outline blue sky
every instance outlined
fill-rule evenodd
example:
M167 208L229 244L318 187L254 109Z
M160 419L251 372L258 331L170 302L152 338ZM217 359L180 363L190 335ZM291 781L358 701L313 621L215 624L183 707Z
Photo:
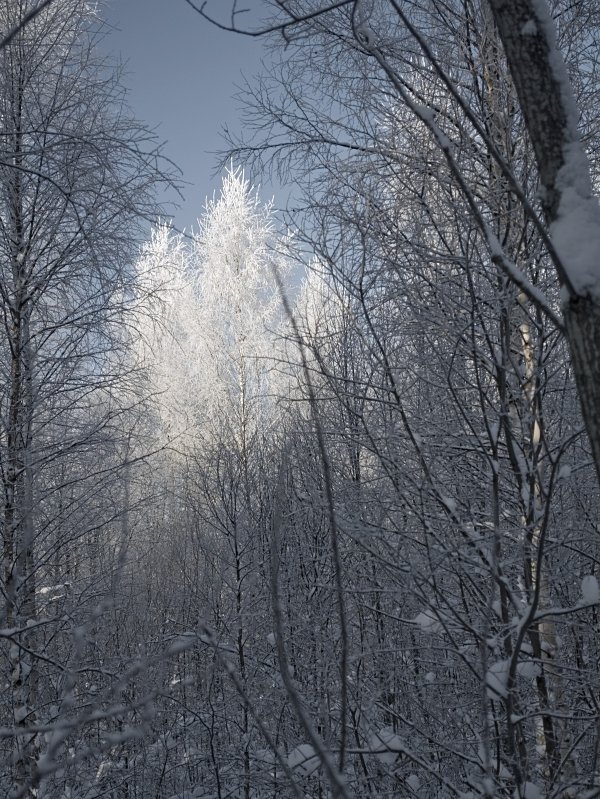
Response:
M220 186L220 177L213 177L215 158L210 152L224 148L220 132L225 125L232 131L239 130L237 103L232 97L245 77L249 79L259 71L263 52L261 40L221 32L204 21L182 0L108 0L102 16L115 28L104 44L109 51L120 54L126 65L124 84L129 88L129 103L138 118L157 130L160 139L167 142L165 153L183 170L183 178L192 184L184 188L185 199L174 215L176 226L189 229L201 214L205 198Z

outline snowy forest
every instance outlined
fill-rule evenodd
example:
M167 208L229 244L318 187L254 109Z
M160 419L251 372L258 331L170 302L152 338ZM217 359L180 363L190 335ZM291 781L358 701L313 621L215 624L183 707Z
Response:
M242 34L261 35L270 49L262 74L243 88L243 137L224 144L222 189L199 210L195 229L178 231L156 198L178 178L151 131L129 111L119 67L103 54L103 8L87 0L0 0L0 458L2 539L0 649L0 796L12 799L477 799L592 799L600 796L600 213L594 194L600 174L600 1L583 0L262 0L260 24L250 30L234 0L197 4L194 20ZM254 184L271 178L291 194L286 211L263 199Z

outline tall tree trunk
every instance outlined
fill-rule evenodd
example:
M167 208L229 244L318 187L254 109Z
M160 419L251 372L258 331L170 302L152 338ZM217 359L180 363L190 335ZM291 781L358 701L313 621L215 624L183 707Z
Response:
M13 785L14 795L30 795L34 790L35 762L37 758L36 736L27 731L34 721L37 688L34 633L31 627L36 617L34 569L34 532L33 517L34 495L32 454L31 450L34 406L33 365L34 358L31 343L31 314L29 269L23 207L22 165L23 157L23 75L20 69L16 76L13 91L11 112L13 129L11 139L14 170L8 189L8 208L12 247L11 270L10 323L8 327L8 342L10 350L10 380L6 450L8 467L4 479L4 505L3 524L4 572L6 603L5 617L7 626L16 630L9 651L10 677L15 735Z
M543 192L544 211L551 227L565 211L564 200L568 200L570 211L575 206L579 215L588 218L588 232L594 241L600 241L600 212L597 201L592 195L589 166L578 135L576 107L564 64L556 46L552 20L544 0L488 0L502 41L536 159ZM569 345L585 423L600 480L600 257L582 274L580 268L574 269L572 261L579 261L578 252L562 252L562 263L557 266L558 276L567 294L563 307L565 330ZM589 241L579 241L580 247L589 247Z

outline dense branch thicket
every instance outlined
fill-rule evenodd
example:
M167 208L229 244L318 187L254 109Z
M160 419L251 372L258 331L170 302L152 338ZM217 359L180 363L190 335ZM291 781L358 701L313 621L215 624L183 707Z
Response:
M152 136L129 116L115 70L104 63L95 46L102 27L90 5L82 0L65 0L49 4L4 0L0 5L1 30L17 32L0 50L0 309L4 336L0 344L0 476L2 488L2 620L0 728L0 793L13 797L43 795L57 772L81 761L88 744L82 736L102 718L121 726L131 709L118 708L128 656L110 649L100 623L103 600L111 597L120 552L127 543L127 470L136 424L132 409L138 403L135 366L130 353L132 310L138 299L131 266L145 218L154 216L153 190L162 179Z
M270 499L270 574L273 662L257 648L258 661L276 668L269 697L281 696L281 714L263 707L264 689L259 680L242 692L254 710L255 746L262 752L266 730L304 791L337 795L497 796L594 795L596 781L595 641L597 484L560 323L560 289L531 143L492 14L485 3L422 4L409 12L391 2L338 4L329 14L316 14L325 4L304 3L280 9L303 20L287 27L287 47L261 83L246 86L248 142L235 145L235 156L296 180L298 208L290 216L299 252L314 253L309 276L292 313L287 389L281 394L280 440L269 439L269 460L279 464ZM557 5L553 13L582 112L582 134L591 155L595 152L596 63L587 38L596 23L596 8ZM275 782L283 775L281 759L265 768L251 756L238 764L237 792L262 794L259 773ZM204 484L214 514L220 513L212 490ZM236 675L246 675L246 661L236 661Z
M600 794L598 485L561 320L561 262L548 232L551 219L519 93L505 59L494 16L486 3L462 0L406 8L394 2L342 3L275 3L286 26L287 47L274 38L270 71L246 91L248 141L235 143L234 154L253 168L272 168L294 183L294 210L281 220L235 168L227 170L221 194L206 206L197 231L186 237L160 224L131 261L141 198L154 179L137 127L113 110L113 82L96 65L89 37L96 23L80 0L57 0L0 52L4 148L0 168L4 344L2 349L3 621L0 790L47 799L196 799L318 797L591 798ZM582 113L580 133L597 174L596 5L558 2L552 7L559 40Z

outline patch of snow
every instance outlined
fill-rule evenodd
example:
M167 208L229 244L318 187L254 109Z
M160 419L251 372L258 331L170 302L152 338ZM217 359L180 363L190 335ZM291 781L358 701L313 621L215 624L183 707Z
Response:
M375 47L377 41L376 36L373 30L365 23L363 23L357 27L356 32L361 42L366 48L370 49Z
M273 633L269 633L267 636L267 640L268 642L271 646L275 646L276 641L275 636Z
M369 746L370 751L376 756L379 761L388 766L394 765L401 754L405 751L404 740L389 727L385 727L370 737Z
M581 588L584 604L596 604L600 602L600 590L597 578L593 575L588 575L583 577L581 584Z
M320 766L320 760L313 747L308 744L300 744L288 755L288 764L291 769L301 776L309 776L316 772Z
M529 660L518 662L517 667L517 673L525 679L532 680L539 676L540 672L540 668L539 664L533 661Z
M493 700L505 697L507 692L507 684L510 664L508 660L503 660L495 663L490 666L486 675L486 689L488 697Z
M435 614L431 610L427 609L427 610L420 612L413 620L415 624L419 625L422 631L428 633L435 633L440 632L443 628Z
M538 28L536 22L533 18L530 18L522 27L520 32L522 36L530 36L538 34Z
M557 480L568 480L571 476L571 466L566 464L561 466L558 473Z
M600 207L597 198L581 192L576 184L580 182L580 174L585 169L587 174L588 167L585 154L581 151L581 159L585 163L580 167L579 160L574 158L566 161L559 173L560 183L567 184L562 192L557 219L551 224L551 235L553 243L575 291L582 295L589 293L600 296L600 278L598 266L598 253L600 253Z
M542 793L539 787L535 784L531 782L525 782L520 787L516 788L513 795L514 799L542 799Z
M441 498L443 503L449 512L449 513L454 514L456 511L456 501L450 497L442 496Z
M500 420L495 420L489 423L489 435L490 439L494 444L498 443L500 432ZM496 362L501 366L503 359L502 352L500 348L495 348L494 351Z
M255 760L269 765L273 765L276 761L275 754L271 749L257 749L254 754Z

